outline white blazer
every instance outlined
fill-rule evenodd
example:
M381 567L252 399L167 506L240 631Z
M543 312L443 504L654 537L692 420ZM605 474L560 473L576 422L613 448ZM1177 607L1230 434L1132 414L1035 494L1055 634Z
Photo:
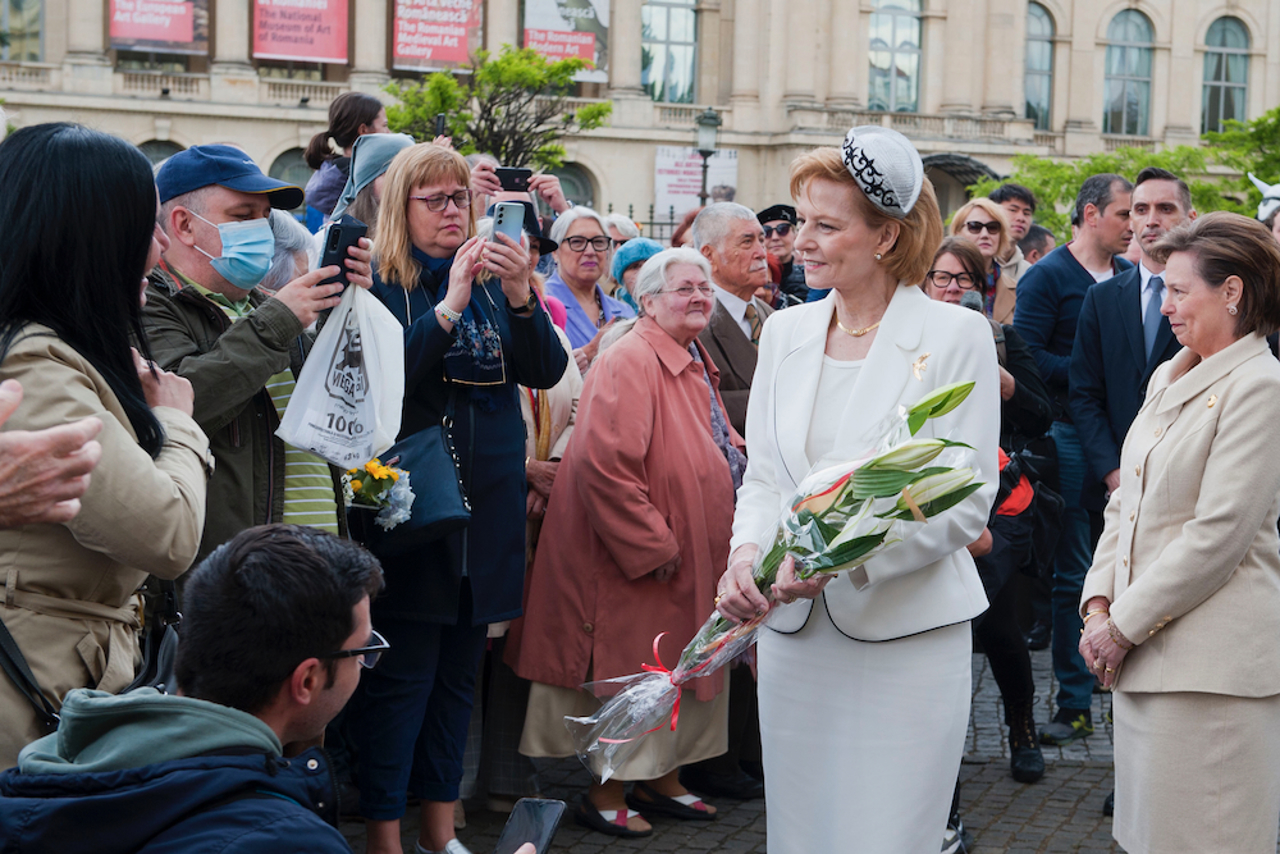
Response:
M892 299L845 408L834 453L852 460L865 456L877 442L876 427L886 417L944 384L971 380L976 383L968 399L950 414L928 421L917 436L949 438L971 444L977 451L977 478L984 486L891 551L832 581L818 600L803 600L776 608L768 626L788 634L802 629L816 601L823 603L837 628L852 639L883 642L971 619L986 610L987 601L973 561L965 546L977 539L985 527L999 483L997 451L1000 419L997 360L989 322L977 312L929 299L917 286L901 284ZM831 297L773 313L764 326L747 415L748 467L737 499L731 549L751 542L766 548L776 522L812 465L805 451L835 299Z

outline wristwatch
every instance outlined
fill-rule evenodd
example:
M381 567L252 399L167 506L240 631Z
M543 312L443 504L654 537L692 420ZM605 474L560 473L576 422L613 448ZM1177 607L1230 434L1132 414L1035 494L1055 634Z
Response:
M522 306L518 307L512 306L508 303L511 310L516 313L523 314L532 313L539 303L536 294L531 287L528 299Z

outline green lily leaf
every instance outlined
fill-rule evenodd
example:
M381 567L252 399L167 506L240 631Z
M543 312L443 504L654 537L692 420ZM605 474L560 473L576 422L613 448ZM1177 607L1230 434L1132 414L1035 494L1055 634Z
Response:
M975 492L984 485L979 482L974 482L934 500L920 505L920 509L927 518L931 518L956 505ZM914 517L910 510L900 512L896 511L876 515L879 518L912 521Z

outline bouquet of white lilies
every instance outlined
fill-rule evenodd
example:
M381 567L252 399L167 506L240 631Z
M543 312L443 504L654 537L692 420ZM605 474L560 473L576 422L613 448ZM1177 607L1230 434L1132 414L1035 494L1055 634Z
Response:
M949 413L964 401L974 386L972 382L942 386L885 422L876 451L865 459L817 468L804 479L775 528L770 547L757 553L752 573L759 590L768 597L785 558L793 557L797 577L802 579L851 570L908 539L932 518L959 503L983 485L973 479L972 446L942 438L914 439L926 421ZM674 670L644 664L643 673L587 684L600 695L615 692L593 716L566 719L580 758L596 777L606 781L635 749L641 737L669 723L673 731L677 725L681 686L691 679L710 674L750 646L767 615L740 623L713 612L684 650Z

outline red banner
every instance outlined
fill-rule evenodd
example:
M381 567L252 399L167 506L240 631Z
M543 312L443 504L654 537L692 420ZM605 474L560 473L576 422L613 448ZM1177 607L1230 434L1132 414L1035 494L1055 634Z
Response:
M482 46L482 0L396 0L394 17L393 66L398 69L446 69L467 63L472 52Z
M109 31L111 47L118 50L163 52L170 53L207 53L209 21L207 0L109 0L108 12L110 17Z
M591 33L557 30L525 29L524 34L524 46L533 49L543 56L553 60L572 58L578 58L595 62L595 36Z
M311 62L345 64L348 60L348 0L256 0L254 7L254 58Z

